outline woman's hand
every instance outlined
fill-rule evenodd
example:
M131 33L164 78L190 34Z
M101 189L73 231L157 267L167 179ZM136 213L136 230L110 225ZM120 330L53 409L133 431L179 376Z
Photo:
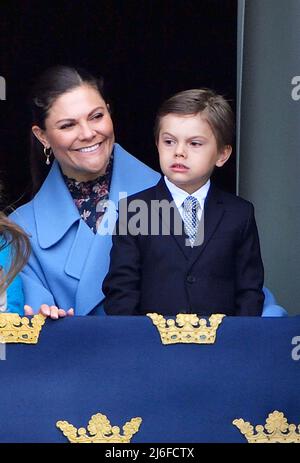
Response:
M52 319L56 319L65 317L66 316L74 316L74 310L75 309L71 308L67 311L66 311L55 306L50 306L46 304L42 304L40 307L39 312L37 312L41 314ZM29 305L25 305L24 308L24 312L25 316L29 316L34 315L33 309Z

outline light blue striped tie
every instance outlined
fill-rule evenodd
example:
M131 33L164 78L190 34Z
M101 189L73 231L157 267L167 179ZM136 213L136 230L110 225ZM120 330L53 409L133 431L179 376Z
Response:
M198 229L199 221L197 212L200 207L198 200L192 196L188 196L183 203L183 214L184 228L185 232L189 238L190 243L191 247L193 247Z

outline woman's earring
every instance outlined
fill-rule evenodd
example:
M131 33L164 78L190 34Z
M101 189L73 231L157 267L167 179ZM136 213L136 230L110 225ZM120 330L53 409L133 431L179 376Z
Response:
M44 153L46 157L46 165L50 165L50 157L52 153L51 147L49 148L44 147ZM47 154L47 149L49 149L49 151Z

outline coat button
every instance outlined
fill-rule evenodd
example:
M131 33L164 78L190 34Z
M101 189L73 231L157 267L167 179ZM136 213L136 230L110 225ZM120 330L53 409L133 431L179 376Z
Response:
M194 276L190 275L188 275L187 278L187 282L191 284L196 282L196 278Z

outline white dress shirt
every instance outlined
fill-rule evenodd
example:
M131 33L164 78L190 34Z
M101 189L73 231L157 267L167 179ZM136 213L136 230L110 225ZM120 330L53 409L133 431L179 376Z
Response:
M165 183L172 196L175 203L183 220L183 204L185 200L188 196L192 196L196 198L201 206L198 209L197 214L199 221L201 220L202 212L204 208L204 203L210 187L210 179L200 188L191 194L190 194L178 187L174 184L168 180L167 176L164 176Z

